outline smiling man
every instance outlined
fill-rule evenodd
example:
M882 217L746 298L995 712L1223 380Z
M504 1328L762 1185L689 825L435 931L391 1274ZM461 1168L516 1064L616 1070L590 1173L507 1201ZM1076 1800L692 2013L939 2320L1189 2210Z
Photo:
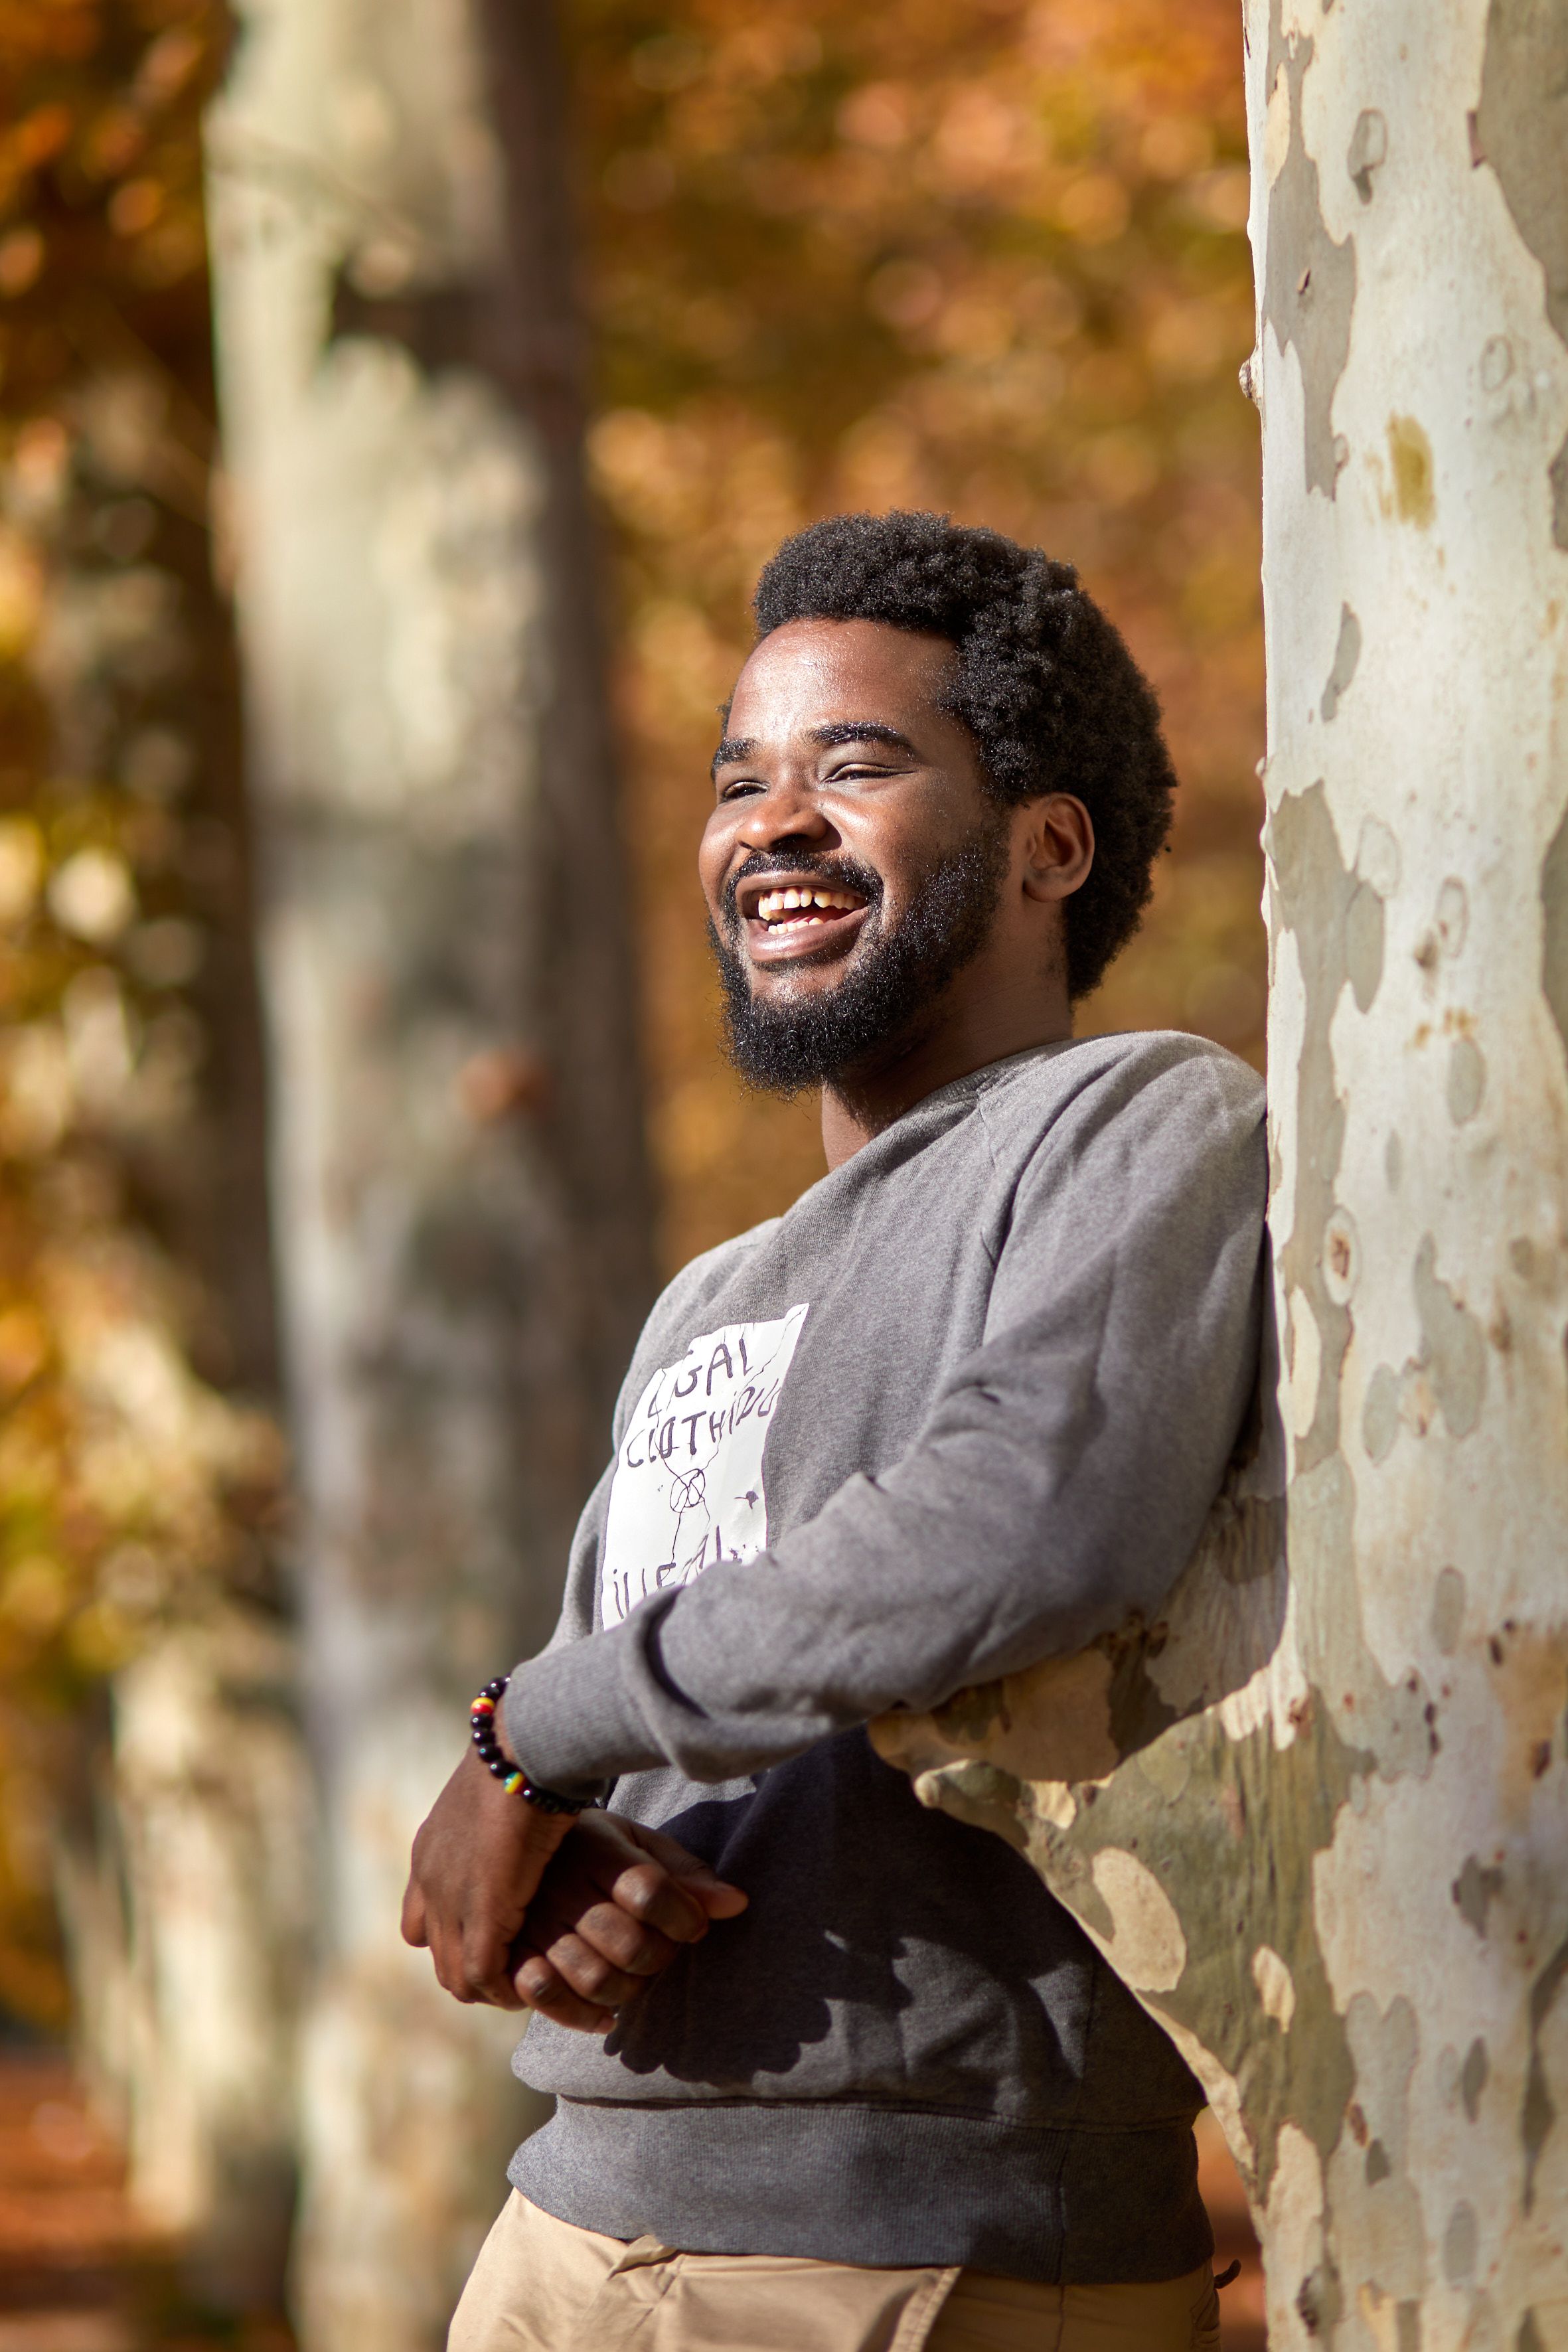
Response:
M1208 2229L1195 2187L1194 2077L1067 1913L1002 1841L921 1808L865 1728L1156 1613L1193 1549L1256 1382L1265 1179L1260 1087L1234 1058L1185 1034L1073 1038L1073 1010L1138 924L1173 784L1152 695L1118 635L1064 565L930 514L830 520L781 548L757 589L758 639L727 710L700 864L734 1062L759 1087L821 1087L827 1174L785 1214L699 1258L665 1293L644 1331L616 1413L613 1459L580 1524L557 1637L478 1707L477 1743L419 1834L404 1921L453 1994L536 2010L518 2068L559 2105L512 2162L513 2189L453 2322L452 2352L982 2351L1151 2352L1218 2343Z

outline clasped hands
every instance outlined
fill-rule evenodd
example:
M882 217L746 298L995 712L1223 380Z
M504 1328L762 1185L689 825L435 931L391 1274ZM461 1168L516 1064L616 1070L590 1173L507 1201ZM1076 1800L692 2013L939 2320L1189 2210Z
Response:
M622 2005L715 1922L738 1916L749 1900L673 1840L612 1814L550 1814L503 1790L471 1749L451 1778L416 1837L402 1914L404 1940L429 1949L440 1985L460 2001L537 2011L563 2025L588 2032L606 2032Z

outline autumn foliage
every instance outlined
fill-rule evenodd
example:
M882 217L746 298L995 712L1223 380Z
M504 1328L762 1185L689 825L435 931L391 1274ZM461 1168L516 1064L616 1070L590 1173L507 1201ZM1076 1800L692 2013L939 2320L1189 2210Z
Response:
M810 1114L748 1100L717 1064L690 865L715 719L748 642L746 600L758 566L783 532L836 508L930 506L1008 530L1079 564L1161 687L1184 786L1175 845L1145 932L1087 1012L1089 1026L1185 1025L1259 1058L1263 1008L1256 763L1262 743L1256 421L1237 383L1252 336L1239 24L1227 0L1170 10L1149 0L1003 0L959 10L915 0L857 8L782 0L764 11L700 0L671 13L586 0L567 19L575 32L598 408L589 446L594 479L616 528L618 669L627 746L626 835L639 878L655 1120L671 1263L786 1202L821 1169Z
M575 91L584 288L595 373L588 465L606 520L607 598L625 752L625 836L637 887L651 1111L670 1262L784 1204L820 1168L810 1110L747 1097L719 1059L692 863L716 717L748 644L746 602L758 565L784 531L837 507L931 506L1007 530L1078 563L1161 687L1184 788L1175 844L1143 934L1087 1010L1090 1025L1180 1024L1259 1056L1263 1003L1255 764L1261 743L1255 421L1236 383L1252 331L1238 26L1230 0L986 0L974 5L720 0L580 0L563 11ZM41 1824L74 1788L94 1690L157 1624L221 1588L267 1595L277 1441L252 1401L265 1387L265 1234L214 1235L212 1202L250 1198L222 1171L247 1132L235 1080L249 960L233 651L220 592L199 121L229 36L216 0L0 0L0 1729L6 1779L0 1824L0 2002L58 2012Z
M208 514L214 438L201 193L200 106L221 65L222 17L207 5L58 5L0 8L0 2001L28 2015L59 2015L48 1846L73 1822L89 1832L105 1755L102 1684L160 1625L204 1610L216 1590L268 1580L258 1536L281 1466L274 1424L221 1392L236 1365L204 1265L223 1085L205 1071L227 1042L237 837L220 809L235 709L226 625L211 587Z

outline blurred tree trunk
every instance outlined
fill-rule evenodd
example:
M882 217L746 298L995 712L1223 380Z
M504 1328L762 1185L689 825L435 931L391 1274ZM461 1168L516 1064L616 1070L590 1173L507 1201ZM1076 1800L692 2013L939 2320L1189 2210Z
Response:
M1020 1843L1194 2065L1250 2182L1265 2249L1273 2351L1543 2352L1568 2340L1568 1834L1564 1237L1568 1231L1568 752L1563 615L1568 601L1568 8L1513 0L1321 12L1250 0L1247 18L1264 467L1274 1247L1282 1360L1278 1401L1161 1626L1013 1681L925 1726L886 1726L885 1748L921 1773L920 1792Z
M200 1617L165 1629L112 1683L110 1733L57 1844L57 1886L71 1953L77 2046L89 2087L127 2141L129 2194L143 2218L181 2245L185 2284L200 2305L228 2313L277 2309L283 2297L296 2187L295 2042L310 1919L312 1801L295 1713L295 1655L284 1631L252 1609L214 1599Z
M52 1765L52 1874L72 1985L74 2036L83 2072L128 2138L131 2197L153 2224L183 2242L192 2290L220 2308L267 2306L281 2294L294 2190L292 2054L311 1832L290 1661L264 1523L278 1485L277 1435L263 1417L274 1373L257 1003L239 793L237 685L229 616L210 569L205 310L199 281L153 350L105 301L78 310L71 368L48 386L59 415L32 429L44 462L12 464L5 518L37 563L38 610L28 665L38 724L30 824L42 818L55 866L45 894L57 977L58 1021L10 1025L12 1089L19 1039L59 1045L57 1116L28 1142L7 1100L12 1223L34 1228L34 1286L52 1342L63 1509L88 1557L68 1670L108 1675L101 1705L81 1708L69 1766ZM14 1451L2 1484L12 1528L25 1520L28 1484ZM49 1722L11 1653L6 1697ZM9 969L50 952L33 933Z
M321 1979L303 2062L305 2178L296 2297L309 2352L434 2352L477 2242L503 2199L505 2155L538 2116L507 2073L511 2021L453 2005L396 1932L410 1836L462 1748L471 1690L549 1633L574 1514L597 1470L609 1404L650 1292L650 1252L626 934L580 458L580 357L569 270L562 96L550 10L538 0L468 10L450 0L247 0L231 79L209 126L211 205L229 513L246 667L271 1053L273 1191L287 1381L302 1511L298 1562L307 1702L324 1809Z

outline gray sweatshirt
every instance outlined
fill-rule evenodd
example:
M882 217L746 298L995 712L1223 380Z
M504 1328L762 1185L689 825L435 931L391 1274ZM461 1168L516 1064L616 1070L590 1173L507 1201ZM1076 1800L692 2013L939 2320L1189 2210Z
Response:
M1256 1381L1266 1174L1260 1083L1239 1061L1188 1035L1139 1034L1061 1043L991 1066L931 1096L774 1220L699 1258L671 1283L646 1325L615 1415L615 1456L581 1519L561 1625L545 1653L516 1671L505 1704L510 1739L534 1778L670 1833L752 1897L638 1995L604 2042L534 2020L515 2062L523 2080L559 2097L555 2118L514 2157L510 2178L533 2203L580 2227L684 2248L904 2265L963 2263L1037 2281L1114 2283L1178 2276L1211 2251L1190 2128L1203 2097L1186 2066L1023 1860L999 1839L920 1806L906 1778L877 1759L863 1727L887 1709L920 1709L1158 1610L1194 1546Z

